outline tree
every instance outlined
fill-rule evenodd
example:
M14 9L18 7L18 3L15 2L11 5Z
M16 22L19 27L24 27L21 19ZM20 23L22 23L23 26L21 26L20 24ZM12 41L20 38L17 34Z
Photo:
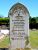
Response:
M32 18L31 21L32 24L36 24L36 19L34 18Z
M30 15L29 20L29 25L31 22L32 17Z
M31 29L36 28L36 19L35 18L31 18L30 22L31 20L30 25L30 27Z

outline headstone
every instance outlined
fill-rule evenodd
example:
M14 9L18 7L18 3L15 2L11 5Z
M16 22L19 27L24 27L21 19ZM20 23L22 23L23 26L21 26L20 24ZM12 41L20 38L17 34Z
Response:
M12 7L9 12L9 15L8 15L10 18L10 50L20 50L21 48L21 50L25 48L30 48L28 47L29 43L29 37L28 39L29 35L29 13L26 7L23 5L19 3L18 3L13 6Z

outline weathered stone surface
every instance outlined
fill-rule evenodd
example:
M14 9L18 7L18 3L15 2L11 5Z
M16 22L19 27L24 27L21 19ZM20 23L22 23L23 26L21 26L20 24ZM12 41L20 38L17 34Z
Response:
M14 50L17 48L20 48L16 50L19 50L21 47L21 50L24 48L31 48L29 47L31 46L28 47L29 43L29 14L27 8L23 5L19 3L16 4L11 8L9 12L10 22L10 36L11 44L10 43L11 48L10 46L11 50L13 49Z

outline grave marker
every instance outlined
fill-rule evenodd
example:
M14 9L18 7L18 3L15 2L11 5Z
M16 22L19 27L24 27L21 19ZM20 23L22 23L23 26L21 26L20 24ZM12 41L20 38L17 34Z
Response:
M29 13L26 7L23 5L19 3L18 3L13 6L12 7L9 12L10 22L10 42L11 40L10 46L10 50L23 49L28 47L29 41L28 36L29 38Z

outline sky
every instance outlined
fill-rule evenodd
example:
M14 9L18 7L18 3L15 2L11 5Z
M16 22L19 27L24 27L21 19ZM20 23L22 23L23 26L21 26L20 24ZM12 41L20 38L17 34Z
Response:
M29 16L36 17L38 16L38 0L0 0L0 15L5 16L3 17L8 17L8 13L11 7L15 4L19 2L20 3L24 5L28 10L30 14L31 15Z

